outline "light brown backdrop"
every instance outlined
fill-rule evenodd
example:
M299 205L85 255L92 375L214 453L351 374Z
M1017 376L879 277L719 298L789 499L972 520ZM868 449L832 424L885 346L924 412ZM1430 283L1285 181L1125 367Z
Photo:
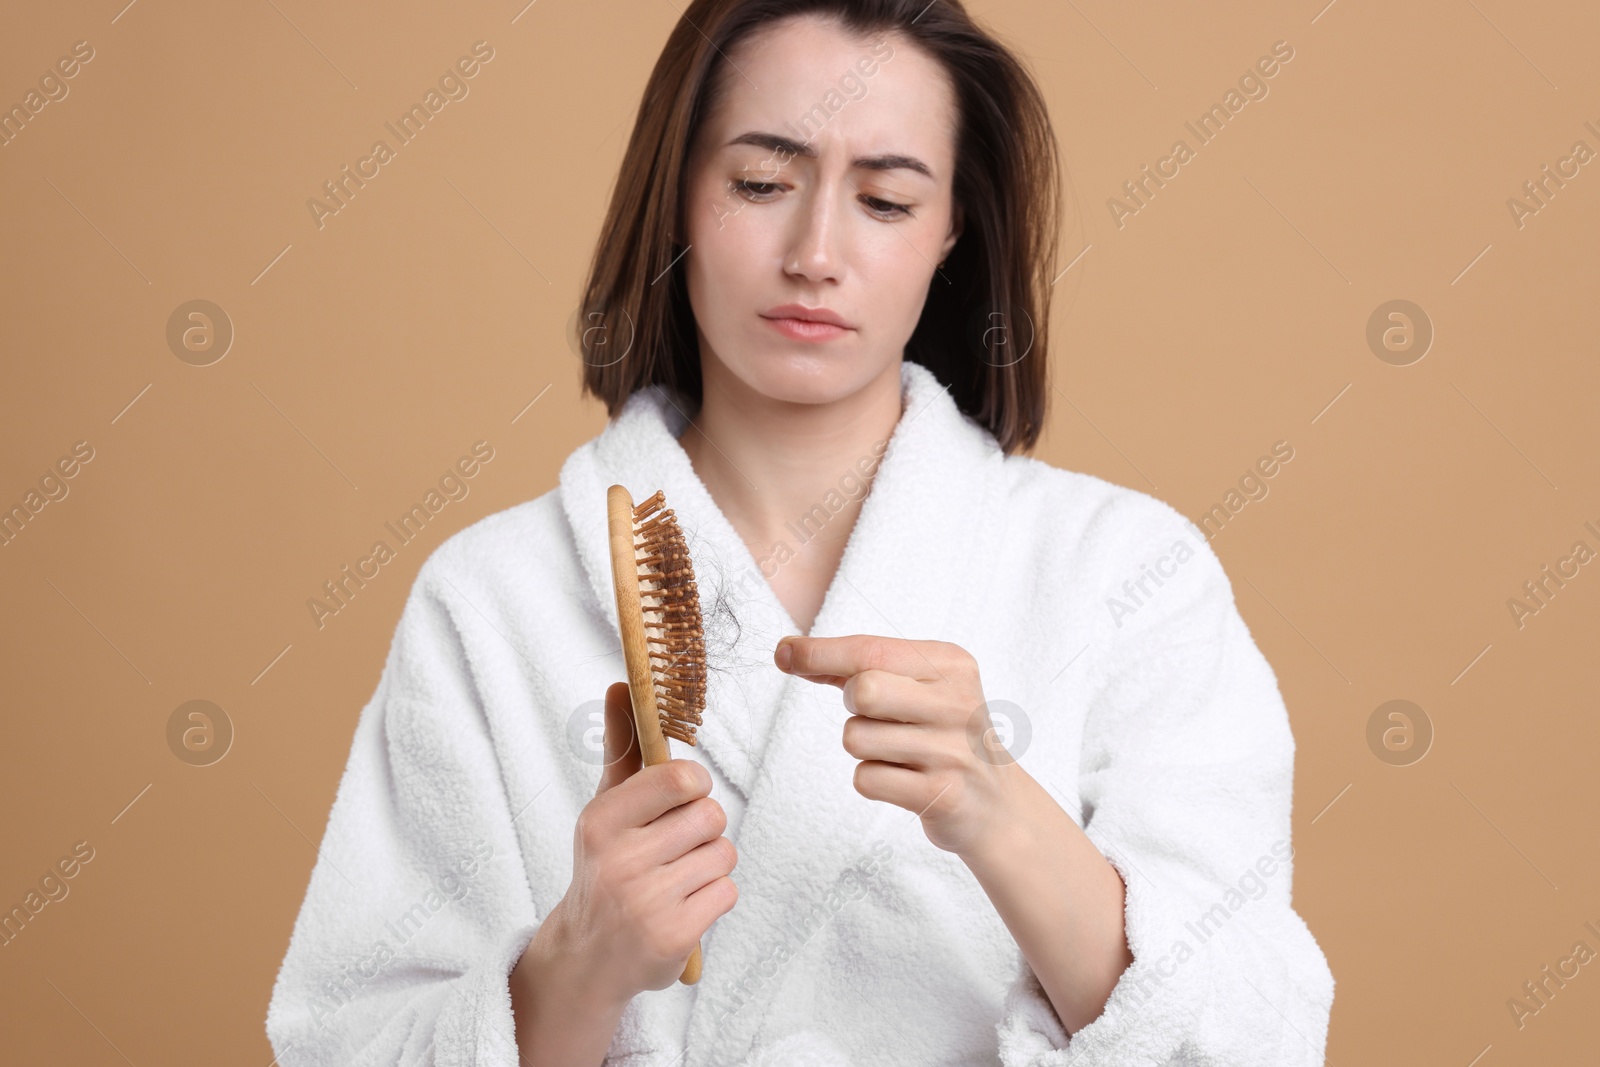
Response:
M0 105L18 102L82 40L94 55L1 151L0 508L10 509L83 440L94 454L0 555L4 674L2 905L9 909L81 840L95 855L0 957L6 1059L99 1064L214 1061L268 1065L264 1013L345 757L417 567L449 532L552 488L563 458L604 424L563 336L644 79L679 10L655 0L328 7L293 0L237 5L110 3L14 6L0 40ZM1027 57L1047 91L1079 210L1062 235L1052 414L1040 458L1156 494L1198 521L1280 439L1295 455L1214 539L1254 636L1279 675L1297 739L1294 902L1327 953L1338 983L1328 1054L1333 1063L1547 1064L1593 1053L1600 964L1589 964L1520 1029L1505 1003L1600 924L1595 820L1600 563L1589 562L1519 628L1507 601L1583 542L1600 551L1600 478L1594 298L1600 163L1589 162L1519 225L1507 201L1582 142L1600 151L1600 15L1592 5L1473 0L1413 4L1135 5L1082 1L976 3L974 9ZM494 457L350 605L319 629L305 605L481 439ZM319 229L306 205L479 40L494 54L427 127ZM169 746L168 720L191 699L220 705L236 733L223 760L194 767ZM195 367L168 345L168 319L191 299L214 301L236 331L223 359ZM1421 307L1436 335L1420 361L1393 366L1367 343L1368 318L1397 298ZM1425 758L1395 766L1367 738L1374 711L1395 698L1417 704L1434 732ZM1295 53L1209 145L1185 130L1280 40ZM1120 228L1106 202L1182 137L1196 154Z

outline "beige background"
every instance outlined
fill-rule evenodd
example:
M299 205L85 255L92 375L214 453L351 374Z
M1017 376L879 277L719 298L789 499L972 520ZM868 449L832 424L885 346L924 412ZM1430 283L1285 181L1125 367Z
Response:
M5 278L0 290L0 508L18 504L80 440L94 455L0 556L4 689L2 905L9 910L80 840L95 856L0 956L1 1046L10 1062L269 1064L264 1014L360 710L372 692L414 572L446 535L551 488L567 453L602 428L603 409L578 397L579 365L563 336L645 76L678 13L669 2L335 6L286 0L240 5L111 3L14 5L0 40L0 102L9 107L81 39L95 55L0 153ZM1519 1030L1506 1002L1582 939L1600 951L1600 867L1595 836L1600 563L1591 562L1519 629L1506 602L1581 540L1600 551L1600 470L1593 312L1600 161L1588 164L1519 228L1506 202L1581 140L1600 151L1600 14L1591 4L1522 5L1500 0L1408 4L1134 5L1085 0L973 5L1031 63L1047 92L1078 206L1062 237L1052 415L1040 458L1155 494L1197 520L1281 439L1295 455L1214 541L1255 638L1278 673L1297 739L1294 902L1326 951L1338 983L1328 1054L1333 1063L1551 1064L1593 1055L1600 963L1590 963ZM495 50L469 87L320 230L305 205L480 39ZM495 454L428 528L319 631L305 604L482 439ZM1280 39L1295 57L1120 230L1106 202L1177 139ZM219 304L237 332L224 359L202 368L177 359L166 338L169 316L194 298ZM174 709L199 698L221 706L236 732L226 758L206 767L180 762L166 739ZM1368 317L1390 299L1415 301L1437 333L1421 361L1394 367L1367 346ZM1415 702L1435 731L1425 759L1400 767L1380 760L1366 738L1373 711L1393 698Z

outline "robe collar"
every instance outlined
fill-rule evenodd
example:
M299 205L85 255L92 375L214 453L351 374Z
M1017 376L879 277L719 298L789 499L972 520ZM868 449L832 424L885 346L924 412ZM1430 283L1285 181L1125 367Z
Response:
M709 667L706 709L696 743L748 800L777 708L788 686L814 687L779 671L771 659L778 638L801 633L762 574L761 565L709 494L677 439L689 420L682 398L659 384L637 390L600 434L571 453L560 473L560 499L597 607L614 634L619 634L607 541L606 490L613 483L625 485L637 504L660 489L685 533L701 599ZM902 409L809 636L871 633L917 639L938 633L954 608L954 593L982 560L983 548L976 542L979 512L990 510L1003 455L993 435L957 407L947 388L922 364L902 360ZM855 470L841 470L836 481L842 491L816 502L826 513L863 487Z

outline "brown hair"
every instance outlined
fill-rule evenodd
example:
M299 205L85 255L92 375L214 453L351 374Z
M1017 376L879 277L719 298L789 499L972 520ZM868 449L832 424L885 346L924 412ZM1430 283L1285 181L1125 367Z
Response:
M660 382L696 405L701 399L697 333L674 234L681 234L686 165L699 128L714 102L719 62L750 32L791 16L812 13L833 17L848 31L861 35L900 34L944 66L952 81L959 114L953 196L963 216L963 232L935 277L903 356L928 368L949 389L957 406L992 433L1005 452L1032 449L1042 429L1047 397L1047 321L1060 206L1055 141L1042 95L1026 70L1009 50L974 23L958 0L694 0L679 18L649 78L585 283L574 344L584 360L583 390L602 400L613 417L635 390Z

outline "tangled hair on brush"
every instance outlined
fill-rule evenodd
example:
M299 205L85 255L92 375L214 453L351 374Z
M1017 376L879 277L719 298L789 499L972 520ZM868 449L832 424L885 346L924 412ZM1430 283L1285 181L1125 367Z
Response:
M717 595L704 615L706 622L707 670L721 670L725 659L738 644L743 628L732 599L726 593L723 586L719 583Z
M1058 149L1041 90L1013 52L973 21L959 0L695 0L683 11L649 77L584 285L575 345L584 358L583 391L601 399L613 418L635 390L661 382L699 406L702 389L697 330L680 249L672 235L685 233L683 201L692 146L728 82L726 58L746 36L798 15L822 15L862 38L886 37L924 52L944 69L953 86L959 114L952 193L963 217L963 232L931 283L939 299L927 300L903 356L931 370L960 409L991 432L1005 453L1033 448L1041 432L1047 407L1048 321L1060 215ZM1030 338L1023 358L1012 358L1005 341L1012 333ZM611 358L603 344L610 337L630 338L623 358Z
M739 617L734 597L729 594L729 583L724 579L728 571L726 564L711 551L709 543L686 530L685 535L691 559L698 575L716 572L719 580L709 584L717 590L714 598L701 597L702 624L706 671L724 671L743 633L743 624ZM704 581L697 581L699 591L703 594L709 585Z

